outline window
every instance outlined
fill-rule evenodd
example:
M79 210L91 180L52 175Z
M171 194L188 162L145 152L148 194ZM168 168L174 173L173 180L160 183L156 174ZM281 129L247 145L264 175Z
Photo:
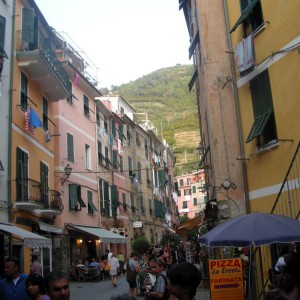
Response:
M182 207L183 209L188 208L187 201L183 201L182 203Z
M92 169L91 162L91 150L90 145L86 144L85 145L85 157L86 169L90 170Z
M263 24L263 17L261 5L260 0L240 0L241 14L241 15L235 24L232 28L230 32L233 32L242 22L243 24L244 36L246 37L248 36L257 29Z
M73 135L69 133L67 133L67 157L69 161L74 162L74 150Z
M196 193L196 186L193 186L192 189L193 189L193 193Z
M112 155L113 153L112 160L112 161L114 169L118 169L118 151L116 150L112 150Z
M180 179L179 184L180 187L184 186L184 182L183 179Z
M148 200L149 210L149 214L151 217L153 213L152 204L152 200L150 199Z
M178 196L181 197L181 190L178 190Z
M130 145L131 137L130 128L131 127L127 126L127 143L129 147Z
M66 100L68 101L66 102L72 105L73 101L72 84L71 81L68 81L68 88L70 95Z
M19 201L23 202L28 201L28 153L27 153L21 149L22 148L17 147L16 156L16 183L17 201Z
M123 172L123 157L121 156L119 156L119 166L120 172Z
M43 128L46 132L48 129L48 101L45 97L41 98L43 99Z
M141 170L142 166L141 168L141 163L139 162L137 162L137 176L138 174L137 178L141 183L142 180Z
M119 138L122 142L124 137L123 130L123 126L121 125L120 124L118 128L119 134Z
M85 95L83 95L84 105L84 115L89 118L90 117L89 112L89 100L87 96Z
M148 143L146 139L145 141L145 157L148 161L149 157L148 144Z
M46 205L50 204L49 203L49 187L48 183L49 171L48 165L41 161L40 164L40 174L41 192L41 196L42 202Z
M104 124L104 128L106 133L108 133L108 123L106 118L105 117Z
M79 211L82 207L86 207L85 203L84 202L81 197L81 186L76 184L69 184L69 210Z
M102 145L100 141L97 142L98 146L98 163L102 164L103 162L104 156L103 158L102 149Z
M147 185L147 186L151 186L150 173L150 171L147 167L146 171Z
M99 107L96 107L96 122L99 127L100 125L100 111Z
M5 47L5 37L6 23L6 19L2 16L0 16L0 56L5 57L3 58L8 58L8 57L4 49ZM0 75L2 71L0 68Z
M20 103L21 109L25 110L27 109L28 101L27 97L28 95L28 80L26 76L22 71L21 73L21 88Z
M266 70L254 78L250 83L251 94L252 100L254 120L250 131L246 140L246 144L256 138L257 138L257 146L258 148L266 145L272 141L277 141L277 133L273 105L271 89L268 71Z
M126 196L126 194L124 193L122 193L122 198L123 210L126 211L127 211Z
M193 205L196 206L197 206L197 198L193 198Z
M111 124L111 130L114 137L116 137L116 126L115 121L112 121Z
M134 194L132 193L130 193L130 198L131 212L134 213L135 213L135 209Z
M134 173L132 169L132 161L131 157L128 156L128 166L129 176L134 176Z
M97 210L93 202L93 195L92 191L87 190L89 191L87 191L88 207L88 214L92 215L95 212L93 211L97 211Z
M124 115L124 109L121 105L120 110L122 115Z
M190 185L190 180L191 182L190 178L187 178L187 185Z
M141 145L140 138L139 140L139 135L136 131L136 143L139 148Z
M187 196L187 195L191 195L191 189L184 189L184 195Z

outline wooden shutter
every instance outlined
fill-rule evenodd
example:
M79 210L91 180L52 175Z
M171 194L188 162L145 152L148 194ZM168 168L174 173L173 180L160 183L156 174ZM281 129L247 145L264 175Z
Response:
M74 162L74 148L73 139L73 135L72 135L69 133L67 133L67 148L68 160L72 162Z
M117 210L119 202L119 197L117 187L116 185L112 185L111 188L111 196L112 212L112 216L117 216Z
M69 210L75 210L75 205L78 203L77 198L78 194L77 189L77 185L75 184L69 184Z

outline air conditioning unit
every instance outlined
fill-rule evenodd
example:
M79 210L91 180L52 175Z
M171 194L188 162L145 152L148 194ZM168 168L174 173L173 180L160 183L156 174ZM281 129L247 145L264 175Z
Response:
M119 233L117 228L111 228L110 231L117 234Z

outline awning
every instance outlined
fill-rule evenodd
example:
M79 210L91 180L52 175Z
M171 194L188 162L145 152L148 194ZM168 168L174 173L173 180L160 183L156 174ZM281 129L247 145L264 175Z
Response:
M24 241L24 246L30 247L33 248L39 248L37 247L44 248L52 248L52 243L51 239L46 238L42 236L38 235L26 230L20 228L12 224L6 223L0 223L0 231L3 231L22 238Z
M239 18L235 24L230 31L231 34L252 12L255 6L260 0L253 0L253 2L245 9L244 10Z
M64 228L57 227L46 223L38 222L40 230L53 233L59 234L63 234L64 232Z
M189 231L194 228L201 224L204 220L204 214L201 215L196 217L185 222L181 223L176 226L176 233L178 234L182 234L186 232L187 231Z
M100 239L104 243L110 243L123 244L127 242L126 238L120 235L99 227L88 226L69 224L70 223L66 224L65 225L68 230L73 230L86 234L94 236Z

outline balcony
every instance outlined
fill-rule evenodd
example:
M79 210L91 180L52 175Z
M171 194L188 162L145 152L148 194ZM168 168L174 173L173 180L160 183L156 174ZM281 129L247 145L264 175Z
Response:
M58 192L54 190L49 190L49 193L50 201L45 203L45 208L43 209L39 209L39 212L44 215L53 216L60 215L62 212L64 208L64 206L62 202L61 194Z
M17 208L29 211L33 211L34 210L42 207L43 206L42 195L42 185L38 182L34 180L26 178L27 179L16 179L15 184L16 182L16 198L15 205Z
M16 198L14 204L16 208L31 212L37 212L46 215L52 216L61 214L64 208L61 197L59 192L52 190L45 190L42 185L42 184L34 180L26 178L27 179L16 179L15 183L12 187L16 192Z
M37 33L26 30L17 32L17 43L16 56L20 69L25 71L30 76L32 80L38 83L42 92L46 94L50 99L55 101L69 97L71 94L71 90L69 77L62 64L58 61L53 42L53 38L47 37L40 31Z

